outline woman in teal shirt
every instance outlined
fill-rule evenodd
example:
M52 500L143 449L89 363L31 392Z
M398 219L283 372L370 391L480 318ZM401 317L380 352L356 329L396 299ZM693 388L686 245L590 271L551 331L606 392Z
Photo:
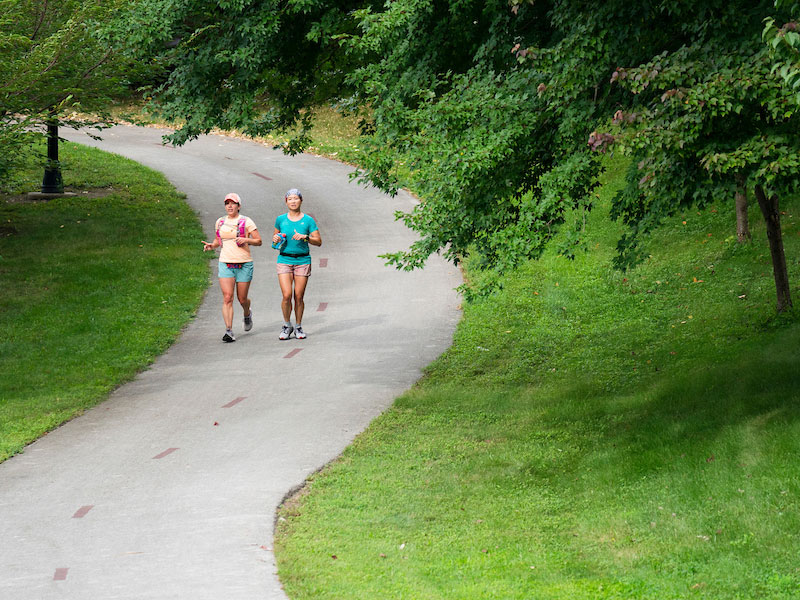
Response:
M297 339L306 339L306 334L301 326L304 309L304 294L311 271L311 258L309 252L309 245L321 246L322 242L318 228L313 218L301 211L302 195L298 189L294 188L286 192L285 201L289 212L276 217L273 244L280 244L277 262L277 273L282 295L281 307L284 321L279 337L280 340L288 340L294 332ZM293 299L296 325L291 324L292 303Z

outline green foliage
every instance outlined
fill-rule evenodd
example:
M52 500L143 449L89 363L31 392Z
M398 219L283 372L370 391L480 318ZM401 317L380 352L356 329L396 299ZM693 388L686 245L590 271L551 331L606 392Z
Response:
M601 6L565 1L548 4L513 2L511 6L463 2L456 14L445 14L444 5L434 2L395 2L382 13L363 11L361 37L353 44L378 56L351 76L373 110L374 120L362 177L391 192L399 183L395 163L398 157L412 169L409 185L421 194L422 204L401 219L421 236L409 251L386 256L397 267L418 268L432 252L442 251L452 261L478 252L483 265L504 274L527 258L539 256L571 208L588 212L598 163L587 154L607 151L613 143L635 156L626 188L619 194L612 215L630 226L621 241L617 267L631 266L641 259L641 238L679 208L733 195L734 179L742 176L745 185L765 185L771 193L791 191L796 157L795 116L785 109L785 94L771 73L758 34L768 4L715 2L696 4L606 2ZM429 45L432 30L458 30L459 59L452 59L448 44ZM582 220L572 224L559 249L573 258L585 232ZM733 160L748 162L748 169L728 167ZM685 86L694 86L687 102ZM497 276L482 281L496 283Z
M21 164L33 141L40 135L41 125L54 118L69 126L85 121L74 116L75 111L94 111L102 114L111 96L120 92L125 87L122 71L131 66L117 51L113 16L125 4L120 0L65 0L58 2L19 0L0 0L0 116L0 178L6 179L13 169ZM102 124L102 118L92 122Z
M773 61L772 72L778 72L783 79L787 87L795 93L795 100L800 103L800 33L798 29L798 18L800 18L800 5L794 0L775 0L776 9L786 12L782 15L785 22L779 28L777 18L770 16L764 20L764 28L762 32L762 38L769 48Z
M0 89L0 114L6 119L10 114L23 115L33 118L39 115L49 115L53 110L61 111L79 108L86 110L99 110L107 103L111 94L120 90L122 68L130 66L118 60L115 43L113 15L124 4L118 0L68 0L60 2L27 2L20 0L2 0L3 16L0 20L0 81L4 82Z
M302 109L333 100L361 115L362 145L356 176L390 193L405 185L420 195L418 207L397 217L420 235L408 250L384 257L401 270L419 268L437 251L456 263L474 253L494 275L483 279L490 289L508 270L541 253L562 225L571 231L559 248L574 258L585 234L583 218L591 208L595 177L600 169L597 155L615 146L634 156L626 188L619 194L612 215L627 225L617 266L631 266L643 256L641 238L675 210L732 195L735 181L761 186L772 196L792 191L798 164L793 71L776 63L794 64L798 38L792 25L775 32L763 19L793 13L795 4L720 0L699 3L553 0L544 2L521 0L416 0L331 2L316 0L214 2L182 0L144 0L131 12L131 40L141 51L158 54L172 71L156 97L166 117L186 122L171 138L177 144L217 126L255 136L295 128L284 149L294 153L308 144L312 113ZM580 221L565 224L565 214L579 208ZM769 58L769 48L789 54Z
M740 182L746 187L762 186L770 194L784 195L796 189L800 163L800 120L788 89L774 72L766 49L759 40L759 21L763 8L748 11L732 8L719 16L718 28L698 29L692 43L660 54L653 60L633 68L617 68L611 77L613 82L632 93L629 109L616 111L605 139L610 145L633 157L626 187L619 194L612 214L630 226L629 233L622 238L617 265L629 266L642 259L641 234L650 232L666 217L695 204L702 207L715 200L733 205L734 190ZM734 39L722 32L735 25L741 34Z
M169 139L178 145L216 128L240 131L249 136L262 136L287 130L299 122L300 127L285 145L288 152L296 152L309 143L310 111L300 111L341 92L344 68L342 55L331 51L337 46L331 36L347 24L349 10L357 6L356 2L324 2L320 0L244 0L221 2L206 0L141 0L130 7L126 20L128 25L127 42L130 51L143 58L155 58L168 72L165 82L153 90L156 99L155 106L161 117L182 124Z
M367 138L361 176L389 192L401 184L409 184L422 199L412 213L398 216L421 237L408 251L387 255L389 262L401 268L420 268L430 254L441 250L454 263L475 251L483 257L483 264L501 274L526 258L539 255L562 221L566 209L590 204L587 199L599 167L584 148L568 153L589 134L571 121L558 128L559 117L583 104L581 84L570 81L551 93L544 82L565 54L548 54L534 70L520 63L518 57L544 54L526 50L516 56L512 42L524 35L541 42L549 36L543 9L527 5L515 16L504 2L461 2L457 11L440 2L397 2L382 12L365 11L361 16L362 35L347 41L349 47L368 51L378 59L365 64L350 77L372 110L372 134ZM398 158L411 170L404 182L394 165ZM564 44L581 45L577 35ZM556 169L550 176L540 180L551 169ZM568 160L560 161L566 151Z

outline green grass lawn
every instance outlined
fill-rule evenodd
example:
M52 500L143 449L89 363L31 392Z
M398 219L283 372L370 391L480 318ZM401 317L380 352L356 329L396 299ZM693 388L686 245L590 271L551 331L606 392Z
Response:
M467 305L452 348L430 367L425 378L368 428L340 458L311 479L302 494L281 508L276 543L280 577L292 599L565 599L800 598L800 323L795 314L776 319L774 289L765 232L756 206L751 212L754 242L743 247L736 243L733 205L688 212L665 224L652 241L652 258L625 275L609 268L619 228L607 221L604 211L619 179L613 169L602 187L600 206L590 221L590 252L572 262L551 254L518 270L497 296ZM800 303L800 200L785 204L784 233L795 303Z
M32 163L0 200L0 405L0 461L21 450L28 443L107 397L108 393L149 364L173 342L184 325L194 314L208 283L207 259L198 249L203 232L195 215L163 176L124 158L66 142L61 148L65 186L79 193L74 197L33 204L6 203L24 190L35 190L41 184L41 167Z

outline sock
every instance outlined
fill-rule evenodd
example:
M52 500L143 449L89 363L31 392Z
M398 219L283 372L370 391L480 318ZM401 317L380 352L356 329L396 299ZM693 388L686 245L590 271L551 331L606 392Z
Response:
M287 327L291 327L291 323L287 321L283 324Z

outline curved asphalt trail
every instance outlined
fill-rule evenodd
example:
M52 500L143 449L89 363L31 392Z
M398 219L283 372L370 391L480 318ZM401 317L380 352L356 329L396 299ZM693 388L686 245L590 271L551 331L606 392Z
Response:
M422 272L404 273L385 267L377 254L407 247L413 236L392 218L395 210L412 208L412 199L404 193L393 199L348 181L349 166L311 156L289 157L253 142L209 135L177 149L161 145L162 130L116 126L96 142L79 132L68 132L65 137L121 154L164 172L198 213L210 241L214 220L223 214L223 195L234 190L243 198L242 213L253 218L265 239L270 237L275 216L284 211L283 194L289 187L299 187L305 195L304 209L318 219L324 246L312 248L313 270L306 298L306 340L279 342L280 298L274 267L275 253L268 244L253 249L256 271L252 288L254 329L243 333L241 307L235 302L235 344L222 344L221 295L215 280L196 318L173 347L151 367L96 408L51 433L0 466L0 598L9 600L88 599L93 598L225 600L284 599L271 550L275 509L286 493L317 469L338 455L366 425L419 377L422 368L449 346L460 313L454 288L461 282L455 268L436 258Z

